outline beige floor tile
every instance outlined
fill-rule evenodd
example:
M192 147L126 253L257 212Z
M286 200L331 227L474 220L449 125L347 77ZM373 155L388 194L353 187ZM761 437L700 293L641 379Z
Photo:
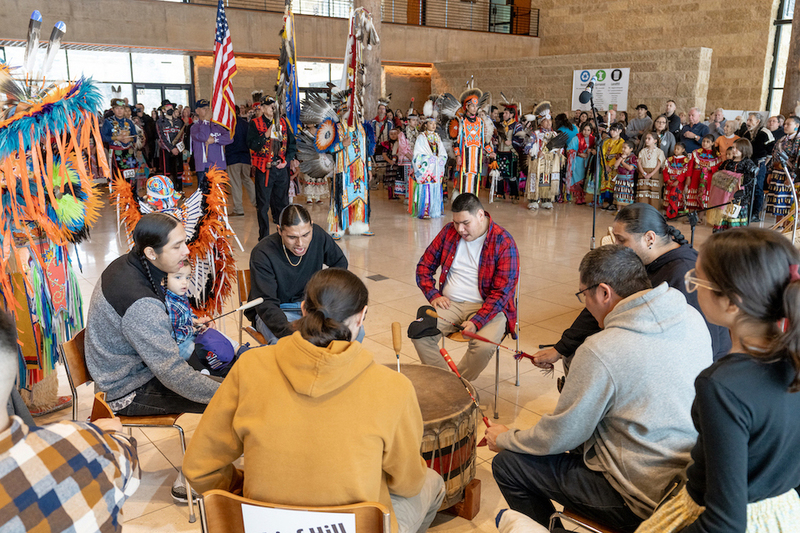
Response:
M141 476L139 488L126 502L124 506L125 517L127 522L139 517L173 506L173 502L170 491L178 473L174 466L153 443L137 441L137 448L141 471Z
M169 506L156 510L151 511L147 514L130 518L126 516L123 527L124 533L150 533L155 532L164 533L201 532L199 514L199 509L195 508L197 515L197 520L193 525L188 522L189 513L187 505L182 505L170 504ZM124 511L127 515L127 508L126 506Z

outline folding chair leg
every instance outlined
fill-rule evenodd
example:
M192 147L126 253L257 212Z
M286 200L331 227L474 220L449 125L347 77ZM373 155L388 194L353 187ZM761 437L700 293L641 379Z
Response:
M516 367L516 377L515 386L519 387L520 385L520 370L519 368L520 364L520 360L516 359L515 363Z
M188 478L184 476L185 483L185 487L187 492L187 498L189 509L189 523L195 523L196 519L194 507L194 499L192 495L192 490L189 483ZM181 426L173 425L173 427L177 429L179 433L182 451L184 457L186 449L184 432Z
M500 372L499 363L499 348L497 348L495 356L496 362L495 384L494 405L494 419L498 419L499 417L497 406L499 391L499 370Z

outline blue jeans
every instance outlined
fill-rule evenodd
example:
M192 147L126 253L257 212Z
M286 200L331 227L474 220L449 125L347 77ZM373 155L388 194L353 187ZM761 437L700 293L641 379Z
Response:
M536 456L511 452L504 450L494 457L492 467L494 478L511 509L526 515L547 528L550 516L555 510L551 499L585 517L618 530L632 533L643 520L631 511L620 494L611 486L602 473L593 471L586 467L581 454L572 453L544 456Z
M284 311L287 321L292 322L301 318L302 314L300 301L295 303L290 303L280 304L280 308ZM267 341L267 345L273 345L277 343L278 339L269 329L258 314L256 315L255 326L257 331L263 335ZM362 342L365 336L365 332L363 326L362 326L359 331L356 341Z

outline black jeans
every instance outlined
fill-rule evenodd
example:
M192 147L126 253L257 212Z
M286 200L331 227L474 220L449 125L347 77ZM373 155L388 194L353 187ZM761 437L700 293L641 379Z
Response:
M273 222L277 224L279 214L289 203L288 195L289 187L289 165L281 169L275 167L269 168L269 179L266 185L266 174L256 169L255 178L256 206L259 230L259 240L269 235L269 212L271 208Z
M492 468L494 477L504 497L511 508L530 517L545 527L549 526L549 517L556 511L550 500L554 500L580 515L624 532L633 532L643 520L631 511L620 494L613 488L601 473L592 471L587 468L581 455L576 453L542 456L519 454L503 450L494 458Z
M182 154L175 155L163 148L161 152L163 175L171 178L175 190L181 192L183 189L183 184L182 179L179 175L183 169Z
M153 378L147 383L135 390L136 395L132 403L115 414L125 416L146 416L185 413L203 413L207 405L192 401L183 397L164 386L157 378Z

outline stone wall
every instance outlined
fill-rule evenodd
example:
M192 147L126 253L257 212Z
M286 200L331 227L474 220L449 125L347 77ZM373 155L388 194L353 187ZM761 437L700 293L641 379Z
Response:
M495 103L499 101L500 90L509 98L522 103L524 112L530 112L533 105L543 100L550 100L555 113L566 112L571 109L573 70L611 66L631 69L628 103L629 111L642 102L654 112L663 110L666 100L674 99L679 110L687 110L692 107L705 108L713 52L707 48L684 48L664 50L550 56L501 62L490 61L437 63L432 70L431 81L433 93L451 92L457 97L471 75L475 75L475 86L493 93Z
M732 109L760 109L765 108L773 42L774 28L772 23L781 0L605 0L592 2L584 0L533 0L533 6L541 8L540 55L559 55L601 52L658 50L681 47L713 49L706 113L717 107ZM675 94L679 99L685 95Z
M431 68L404 67L384 66L384 80L385 94L392 94L391 109L401 109L405 115L409 107L411 98L415 98L414 107L421 114L422 106L431 92Z

